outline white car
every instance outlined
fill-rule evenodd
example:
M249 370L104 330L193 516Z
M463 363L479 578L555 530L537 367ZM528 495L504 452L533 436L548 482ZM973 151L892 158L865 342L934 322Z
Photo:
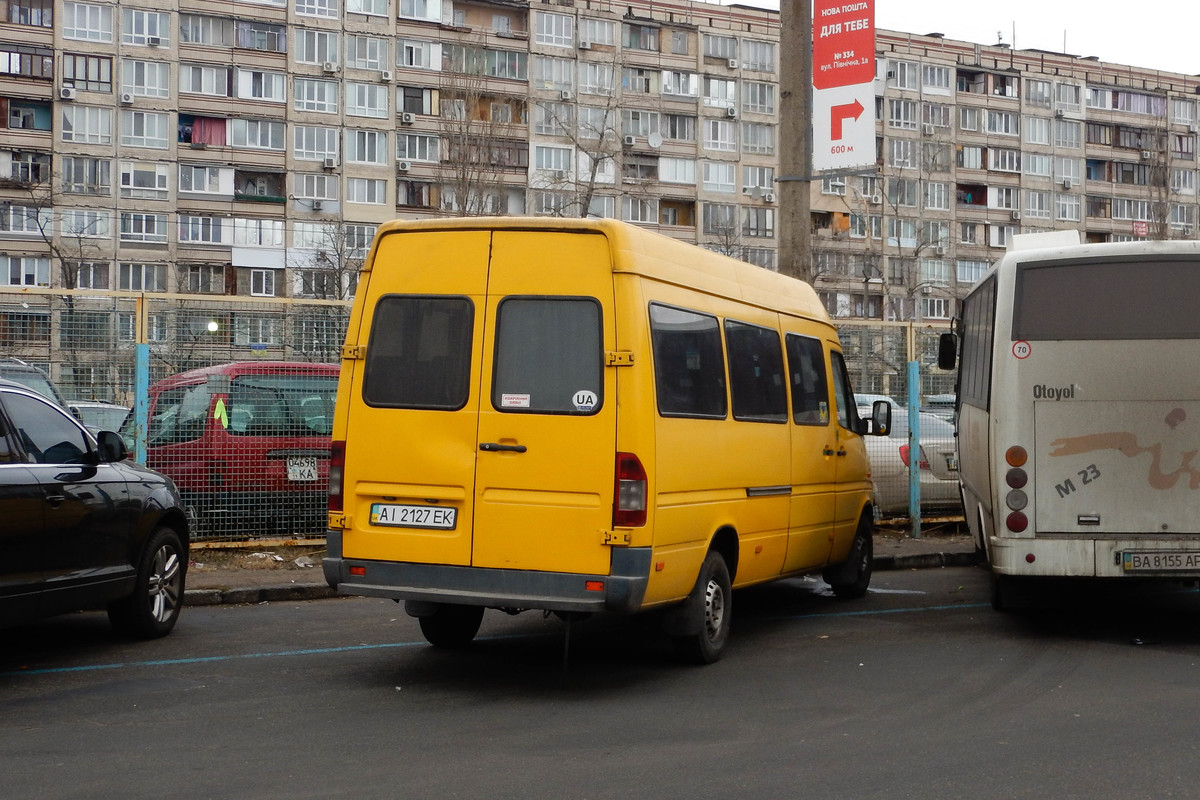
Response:
M954 426L938 416L922 412L919 417L920 456L917 460L920 472L920 512L942 511L961 514L961 501L959 492L955 432ZM907 408L897 405L893 409L891 429L886 437L866 437L866 445L872 471L876 505L880 513L886 516L909 516L909 475L911 461L908 440L909 429Z

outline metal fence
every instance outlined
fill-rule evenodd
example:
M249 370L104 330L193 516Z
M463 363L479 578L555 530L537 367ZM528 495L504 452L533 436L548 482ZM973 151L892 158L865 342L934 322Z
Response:
M0 357L16 358L44 369L69 401L97 401L136 409L136 350L141 335L150 358L146 429L135 432L132 410L122 431L131 447L141 435L147 464L173 477L192 510L197 539L243 541L259 537L321 537L325 531L325 486L337 367L350 308L348 301L110 292L31 288L0 292ZM921 398L953 393L953 375L936 370L937 338L946 325L840 321L841 339L856 393L895 398L894 418L904 418L908 361L918 362ZM908 516L908 468L901 465L900 450L906 443L907 428L897 424L892 436L869 440L877 493L884 515ZM934 468L922 471L922 506L926 513L940 513L947 505L933 473L946 466L941 443L924 452Z

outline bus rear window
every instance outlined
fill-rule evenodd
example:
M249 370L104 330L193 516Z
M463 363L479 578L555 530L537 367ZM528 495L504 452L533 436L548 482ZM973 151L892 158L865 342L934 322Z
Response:
M1032 262L1021 266L1017 273L1013 323L1013 340L1081 340L1190 339L1200 338L1200 316L1187 304L1178 302L1179 297L1200 297L1200 258L1165 258L1150 256L1118 260L1085 260L1062 262Z

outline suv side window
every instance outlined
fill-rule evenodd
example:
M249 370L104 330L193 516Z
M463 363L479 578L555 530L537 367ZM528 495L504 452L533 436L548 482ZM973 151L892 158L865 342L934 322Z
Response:
M16 434L32 462L47 464L87 464L91 447L83 430L62 410L51 403L15 393L6 397L5 406L14 425Z

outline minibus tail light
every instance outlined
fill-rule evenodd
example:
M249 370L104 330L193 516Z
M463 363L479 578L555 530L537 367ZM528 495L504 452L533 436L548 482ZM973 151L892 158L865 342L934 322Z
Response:
M637 527L646 525L647 475L636 455L628 453L618 453L616 459L613 527Z
M345 441L333 441L331 444L328 477L328 510L332 512L341 512L343 508L343 486L345 459Z

